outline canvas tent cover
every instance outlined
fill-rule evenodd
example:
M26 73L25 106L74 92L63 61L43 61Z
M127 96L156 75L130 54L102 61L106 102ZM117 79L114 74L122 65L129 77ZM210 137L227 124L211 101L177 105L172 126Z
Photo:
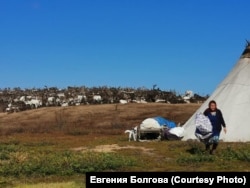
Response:
M224 79L217 87L211 95L200 107L190 118L183 126L184 128L184 135L183 140L196 139L195 132L195 118L197 113L203 113L208 106L209 100L215 100L219 109L221 109L227 128L227 132L226 134L222 131L220 139L227 142L250 142L250 79L250 45L249 41L246 47L238 61L232 69Z

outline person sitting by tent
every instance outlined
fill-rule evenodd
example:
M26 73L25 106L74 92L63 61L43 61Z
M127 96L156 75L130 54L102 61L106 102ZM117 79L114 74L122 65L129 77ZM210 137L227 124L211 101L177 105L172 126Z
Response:
M208 105L208 108L204 111L204 115L208 117L212 125L212 137L205 143L206 147L206 151L209 151L211 155L212 154L213 154L217 147L219 142L220 134L223 126L224 133L225 132L226 134L226 125L221 110L217 108L217 103L213 100L211 100ZM212 147L210 150L210 146L212 145Z

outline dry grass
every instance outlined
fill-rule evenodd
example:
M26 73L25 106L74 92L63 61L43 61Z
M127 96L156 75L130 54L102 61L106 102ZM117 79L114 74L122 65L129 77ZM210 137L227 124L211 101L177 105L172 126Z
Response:
M0 135L1 139L0 144L24 148L14 152L8 156L16 161L24 162L28 159L30 152L54 151L59 153L66 150L84 154L89 151L94 152L106 152L117 153L121 156L126 156L137 160L137 165L129 166L124 166L120 171L250 171L249 158L249 143L244 144L238 143L221 143L219 147L219 151L221 155L213 157L200 154L203 149L203 145L198 142L166 141L158 142L128 142L128 135L124 134L124 130L132 128L142 122L145 118L157 116L161 116L182 124L197 110L200 104L177 104L155 103L140 104L133 103L129 104L90 105L66 107L49 107L9 114L0 113ZM34 177L29 179L26 183L26 177L18 179L12 178L13 183L11 185L21 184L21 187L30 187L34 186L39 187L47 186L54 187L75 187L74 180L79 181L85 178L77 175L77 177L67 177L70 181L60 184L65 181L65 177L53 177L53 180L47 182L47 179ZM2 182L9 184L4 176ZM77 188L85 186L77 184ZM241 160L235 160L241 157Z
M199 104L177 104L155 103L140 104L132 103L130 104L84 105L82 106L58 107L49 107L9 114L4 113L0 113L0 134L2 142L11 140L23 143L50 143L56 145L61 148L71 148L96 145L101 144L113 144L115 139L122 139L127 141L127 135L124 134L124 130L132 128L142 122L145 118L157 116L161 116L183 124L195 111L199 106Z
M130 103L132 104L97 105L62 107L49 107L9 114L4 113L0 114L0 135L10 135L18 133L52 133L59 132L74 135L87 135L91 134L94 135L98 134L115 135L126 129L129 129L139 124L143 120L148 117L161 116L182 124L186 121L189 117L199 106L198 104L165 104L160 103L136 104Z
M32 184L26 185L28 184L23 184L13 187L14 188L79 188L79 185L74 182L64 182L66 183L62 182L64 183L58 182L60 183L44 183ZM82 186L82 188L85 188L85 186Z

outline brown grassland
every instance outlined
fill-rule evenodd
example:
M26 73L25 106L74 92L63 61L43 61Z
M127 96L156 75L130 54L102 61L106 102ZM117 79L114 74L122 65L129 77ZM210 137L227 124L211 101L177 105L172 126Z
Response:
M88 105L64 107L45 107L34 110L29 110L10 114L0 113L0 185L7 187L46 187L46 185L51 185L48 187L85 187L84 183L85 179L85 172L92 171L241 171L250 172L250 147L249 143L220 143L217 154L214 157L203 153L203 144L197 141L172 141L128 142L128 135L123 132L138 125L145 119L149 117L160 116L170 119L178 123L184 124L188 119L198 108L201 104L180 104L150 103L142 104L131 103L127 104L118 104Z

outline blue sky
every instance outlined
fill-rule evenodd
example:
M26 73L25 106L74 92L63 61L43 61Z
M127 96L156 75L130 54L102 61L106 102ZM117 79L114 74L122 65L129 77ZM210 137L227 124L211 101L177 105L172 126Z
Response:
M101 86L118 87L131 87L136 88L141 87L152 88L155 83L161 90L174 90L180 93L190 90L202 95L210 94L229 72L238 60L245 47L246 39L250 41L250 27L248 14L250 5L250 1L243 0L143 0L15 0L0 0L0 63L1 67L0 80L0 88L10 87L33 88L53 87L64 88L71 86L78 86L97 87Z

